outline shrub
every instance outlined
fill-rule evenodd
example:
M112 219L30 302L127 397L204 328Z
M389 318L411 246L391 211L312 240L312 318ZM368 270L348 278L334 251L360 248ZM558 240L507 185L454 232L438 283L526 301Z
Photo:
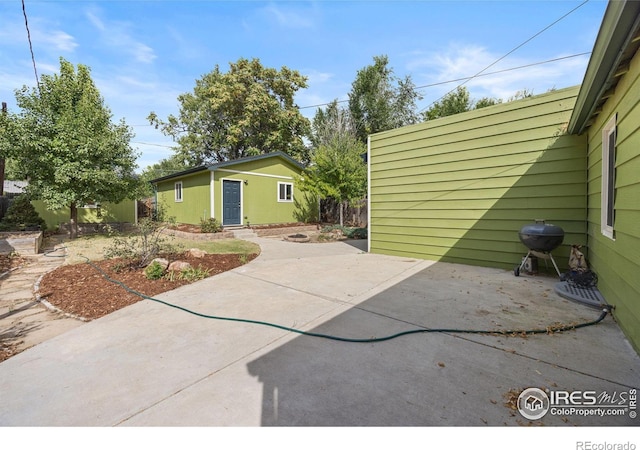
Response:
M14 199L12 203L7 210L0 224L0 231L23 231L32 228L36 228L40 230L46 229L46 223L39 215L31 203L30 199L26 194L22 194Z
M201 219L200 225L202 233L216 233L222 231L222 227L220 223L214 218L210 218L208 219Z
M129 261L131 265L141 268L144 267L160 253L171 253L175 251L174 247L169 241L170 238L162 232L169 227L169 223L155 221L149 218L143 218L136 225L134 231L128 235L121 235L112 231L113 243L105 250L104 255L106 259L115 258L122 258Z
M146 267L144 272L147 279L156 280L162 278L164 274L164 268L161 264L155 261Z

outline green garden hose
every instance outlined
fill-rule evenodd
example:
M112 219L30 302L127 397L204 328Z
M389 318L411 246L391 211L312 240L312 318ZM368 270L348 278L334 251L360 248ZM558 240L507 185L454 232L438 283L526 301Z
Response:
M107 273L84 256L79 255L86 260L86 263L99 272L107 281L121 286L124 290L141 298L162 304L202 318L245 323L266 326L306 336L321 338L337 341L355 343L373 343L391 340L403 336L421 333L447 333L470 334L481 334L511 336L543 334L550 334L568 331L595 325L602 321L611 310L611 306L607 305L603 308L599 317L593 321L578 324L551 326L542 329L520 330L477 330L446 328L420 328L408 330L377 338L365 338L359 339L342 337L326 334L307 331L268 322L248 319L211 315L200 313L141 293L131 288L122 282L111 278ZM58 248L49 252L53 252L62 248ZM46 251L44 256L50 256Z

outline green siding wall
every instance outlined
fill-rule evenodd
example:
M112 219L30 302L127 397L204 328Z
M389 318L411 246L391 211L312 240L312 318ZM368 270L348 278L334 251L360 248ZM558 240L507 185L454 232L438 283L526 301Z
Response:
M78 223L103 223L122 222L135 223L136 207L136 201L132 200L126 200L117 204L109 203L101 204L100 213L99 217L97 208L78 208ZM48 210L42 200L34 200L32 203L39 214L45 221L49 230L56 230L60 224L69 222L70 216L70 209Z
M157 198L169 217L174 217L178 223L199 224L203 217L213 217L222 222L222 179L242 181L241 185L242 207L242 225L254 225L297 222L297 207L295 202L278 202L278 182L293 183L293 197L303 197L296 189L295 177L301 174L301 170L278 156L240 163L214 170L213 203L213 214L211 202L210 171L206 170L181 177L177 177L157 183ZM183 181L183 202L175 202L174 187L177 181Z
M614 315L621 327L636 349L640 352L640 132L640 55L636 54L630 65L630 70L625 74L616 87L614 95L608 99L594 124L587 131L589 142L588 167L588 231L589 259L599 278L598 287L608 302L616 306ZM614 241L601 234L601 194L602 130L607 121L617 113L617 145L615 193Z
M160 207L164 209L165 214L169 217L173 217L178 223L191 224L200 224L201 219L211 217L210 194L210 171L204 169L202 172L174 178L157 184L157 200ZM174 190L176 182L182 182L182 202L176 202Z
M518 238L518 231L524 225L540 218L565 229L565 244L552 253L562 268L567 266L570 244L586 244L586 171L585 138L565 135L565 130L579 89L575 87L373 135L370 140L370 250L374 252L477 265L500 267L513 269L528 251Z
M286 223L297 222L296 215L296 202L278 202L278 182L293 183L293 197L303 197L296 189L295 177L300 175L299 169L279 158L267 158L262 160L251 161L215 171L215 207L216 217L222 219L222 179L247 180L247 184L242 183L242 218L244 226L248 223L252 225ZM247 173L237 173L225 171L225 169L242 172Z

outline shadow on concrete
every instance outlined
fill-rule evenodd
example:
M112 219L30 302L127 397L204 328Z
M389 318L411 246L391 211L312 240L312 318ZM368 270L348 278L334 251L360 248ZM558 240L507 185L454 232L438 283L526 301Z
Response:
M513 337L449 332L415 334L377 343L351 343L300 335L248 363L248 372L262 383L262 402L261 425L266 426L471 426L538 425L634 425L629 417L567 417L549 416L531 423L512 409L514 397L528 387L622 391L640 377L640 360L630 348L613 320L609 316L598 325L558 334ZM375 338L417 328L496 329L543 329L552 324L580 323L597 319L599 312L556 297L551 290L556 280L550 277L515 278L510 271L437 262L423 271L311 328L312 332L350 338Z

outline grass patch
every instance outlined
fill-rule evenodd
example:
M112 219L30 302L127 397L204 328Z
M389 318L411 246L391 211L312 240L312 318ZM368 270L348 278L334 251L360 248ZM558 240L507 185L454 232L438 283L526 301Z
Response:
M105 235L92 235L80 237L72 241L65 241L63 245L67 247L67 253L66 264L76 264L86 262L85 257L93 261L103 260L105 251L113 242L113 238ZM237 254L246 255L254 253L260 253L260 247L254 243L237 239L227 239L212 241L200 241L176 238L167 241L181 251L187 250L191 248L198 248L212 254Z
M179 246L186 250L190 248L198 248L212 254L245 254L260 253L260 247L256 244L248 241L237 239L224 239L212 241L198 241L179 238L176 238L170 242L175 245Z

